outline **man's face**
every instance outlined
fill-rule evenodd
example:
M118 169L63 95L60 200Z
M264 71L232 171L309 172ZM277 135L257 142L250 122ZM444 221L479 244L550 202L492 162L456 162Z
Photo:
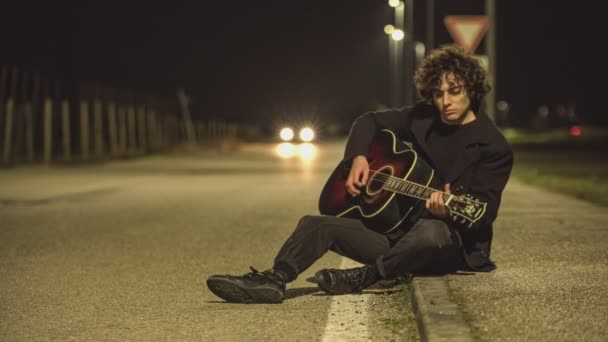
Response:
M440 117L443 122L450 125L461 125L472 121L476 118L475 115L470 108L470 99L464 86L463 82L452 73L444 73L441 77L441 86L433 91L433 101L440 114Z

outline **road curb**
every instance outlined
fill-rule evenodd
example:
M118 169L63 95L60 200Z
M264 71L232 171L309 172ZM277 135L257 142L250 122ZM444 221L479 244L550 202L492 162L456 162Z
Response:
M414 277L410 285L410 289L412 300L412 304L418 327L420 337L422 341L427 341L431 342L440 341L455 341L460 342L471 341L475 341L470 327L464 319L463 315L458 306L452 299L448 289L447 279L444 275L443 277Z

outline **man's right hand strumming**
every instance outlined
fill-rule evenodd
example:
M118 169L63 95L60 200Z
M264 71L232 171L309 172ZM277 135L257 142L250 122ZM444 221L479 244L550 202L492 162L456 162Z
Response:
M364 186L367 184L369 173L369 164L365 156L360 156L354 157L352 164L346 183L346 188L348 193L352 195L353 197L358 195L362 192L358 189Z

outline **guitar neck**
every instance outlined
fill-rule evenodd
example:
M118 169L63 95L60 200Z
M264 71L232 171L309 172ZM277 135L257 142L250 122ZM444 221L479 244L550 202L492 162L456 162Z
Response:
M454 196L454 195L420 184L388 175L372 170L369 171L380 175L385 175L384 183L382 188L389 191L416 198L423 200L428 200L433 192L441 192L444 203L448 204Z

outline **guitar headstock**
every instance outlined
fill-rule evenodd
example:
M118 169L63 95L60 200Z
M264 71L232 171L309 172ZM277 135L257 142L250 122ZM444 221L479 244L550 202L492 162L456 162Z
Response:
M453 221L460 223L466 227L469 228L484 215L487 203L479 201L479 200L472 196L467 194L468 195L455 196L447 205L450 210L450 216Z

